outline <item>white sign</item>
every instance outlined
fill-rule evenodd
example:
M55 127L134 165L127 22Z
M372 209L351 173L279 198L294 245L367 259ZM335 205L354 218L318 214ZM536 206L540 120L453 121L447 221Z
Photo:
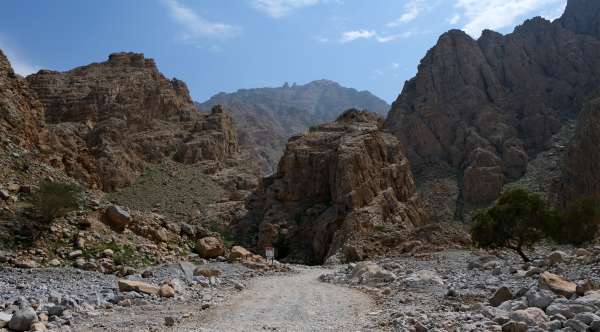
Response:
M266 247L265 248L265 255L268 260L273 260L274 258L274 248L270 246Z

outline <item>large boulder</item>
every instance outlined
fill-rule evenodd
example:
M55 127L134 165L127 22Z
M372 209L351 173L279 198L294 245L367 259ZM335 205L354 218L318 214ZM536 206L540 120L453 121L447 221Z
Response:
M108 207L105 211L102 219L104 223L108 224L112 228L117 231L122 232L130 223L132 219L130 213L122 207L115 205L113 205Z
M13 315L8 324L8 328L13 331L21 332L22 331L29 331L32 324L38 321L38 317L36 312L33 308L29 307L25 307L16 311Z
M383 268L377 264L372 262L359 262L354 268L351 274L351 278L352 282L360 284L373 284L389 282L393 281L397 278L395 274Z
M548 272L544 272L540 274L538 282L540 288L550 290L555 293L564 297L569 298L576 293L577 284L566 280L559 276Z
M224 255L225 251L224 245L221 240L215 237L206 237L197 241L196 248L197 252L199 253L202 258L216 258Z
M233 246L231 249L229 257L230 260L242 260L253 256L253 253L241 246Z

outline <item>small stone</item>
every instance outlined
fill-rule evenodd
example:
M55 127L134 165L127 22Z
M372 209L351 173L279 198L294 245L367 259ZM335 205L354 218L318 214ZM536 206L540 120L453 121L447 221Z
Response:
M0 190L0 199L4 200L8 200L10 197L10 193L8 191L4 190Z
M150 270L146 270L142 272L142 277L145 278L150 278L154 276L154 273Z
M40 332L47 331L47 328L45 324L41 322L36 322L38 323L33 323L30 328L30 331L35 331Z
M108 258L113 257L114 255L114 251L111 249L106 249L102 252L102 256Z
M176 322L174 318L169 316L168 316L164 318L165 322L165 326L171 327L175 325Z
M158 286L151 284L139 281L129 280L123 279L119 279L117 282L119 291L125 292L133 291L153 295L159 295L160 289Z
M588 256L591 254L589 251L583 248L579 248L575 251L575 255L579 257Z
M233 287L237 290L241 290L240 291L244 289L245 287L245 285L238 281L233 280L233 281L230 282L235 286ZM391 290L390 291L391 293Z
M53 267L57 267L61 265L61 264L60 260L55 258L48 262L48 265Z
M83 255L83 251L81 250L75 250L77 251L73 251L68 254L68 256L70 259L74 259L79 257Z
M526 332L528 331L528 327L526 323L520 322L510 321L502 326L502 332Z
M587 325L580 321L574 319L570 319L563 323L563 325L567 328L571 328L573 331L580 332L586 332L588 327Z

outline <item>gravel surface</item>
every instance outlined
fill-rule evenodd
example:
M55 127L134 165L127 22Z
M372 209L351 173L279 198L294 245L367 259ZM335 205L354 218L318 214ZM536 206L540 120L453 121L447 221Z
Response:
M209 310L206 321L200 322L194 322L180 327L178 331L224 331L230 332L263 331L360 331L372 330L368 326L368 315L374 308L374 302L370 297L359 291L335 285L323 283L318 280L318 276L329 270L317 268L302 268L298 274L283 276L275 276L251 280L248 289L234 296L223 305Z

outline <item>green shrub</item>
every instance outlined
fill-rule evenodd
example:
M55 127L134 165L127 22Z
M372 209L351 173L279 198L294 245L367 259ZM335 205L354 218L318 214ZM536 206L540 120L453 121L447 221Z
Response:
M506 192L502 195L494 207L481 212L475 216L471 231L472 238L476 246L483 248L505 248L515 250L526 263L530 259L523 253L523 248L532 246L545 236L544 230L552 211L539 196L520 189L515 189Z
M41 183L39 190L32 195L32 202L35 210L45 221L50 222L58 217L63 216L67 213L79 208L81 204L83 192L79 186L74 184L55 182L46 180Z
M549 237L558 243L567 244L580 245L594 240L600 228L600 203L592 198L585 198L575 200L568 204L565 210L557 214L548 224L546 231Z

